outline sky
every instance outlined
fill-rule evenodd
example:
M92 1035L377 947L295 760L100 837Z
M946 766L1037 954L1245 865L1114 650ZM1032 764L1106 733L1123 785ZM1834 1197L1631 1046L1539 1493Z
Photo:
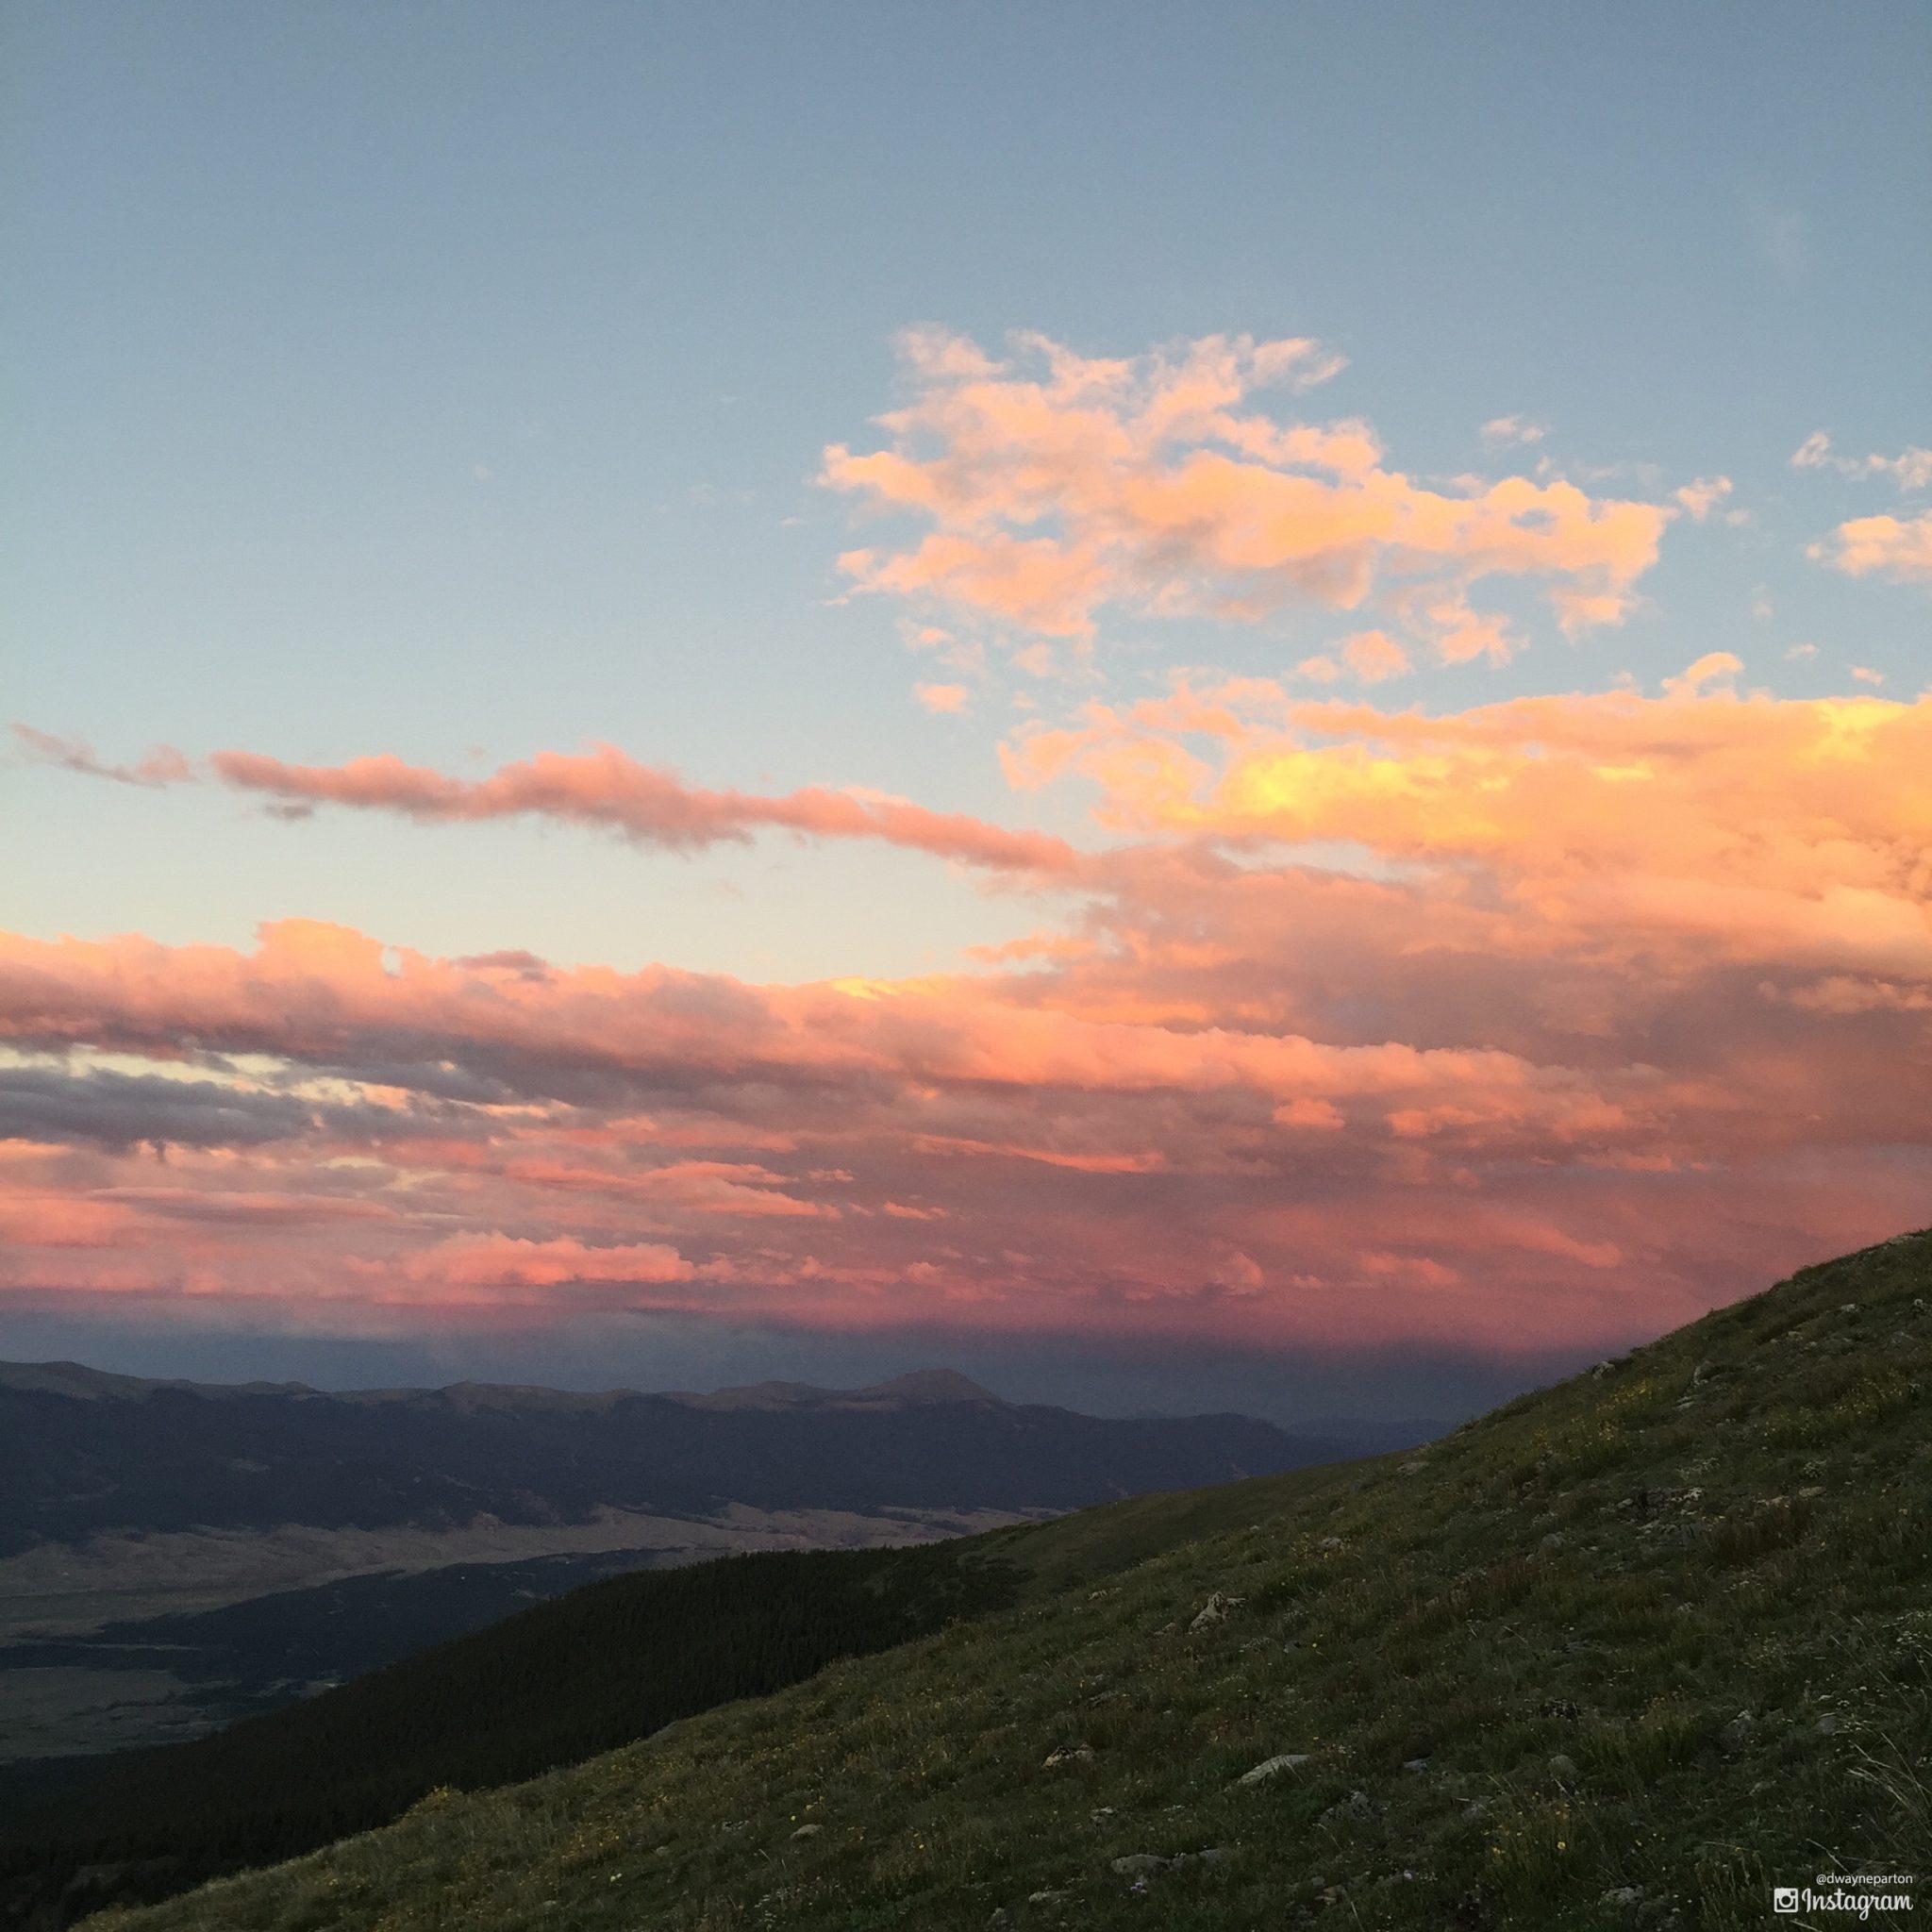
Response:
M0 353L6 360L0 1092L0 1353L150 1373L695 1387L789 1374L837 1384L943 1361L1010 1393L1102 1408L1451 1417L1679 1324L1812 1260L1932 1221L1932 261L1931 19L1912 6L857 7L80 4L0 6Z

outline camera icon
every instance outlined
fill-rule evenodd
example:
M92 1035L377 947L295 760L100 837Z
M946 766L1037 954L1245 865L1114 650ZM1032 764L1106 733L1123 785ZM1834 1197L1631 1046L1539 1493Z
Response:
M1800 1893L1798 1889L1793 1887L1774 1887L1773 1893L1773 1906L1775 1913L1790 1914L1799 1911Z

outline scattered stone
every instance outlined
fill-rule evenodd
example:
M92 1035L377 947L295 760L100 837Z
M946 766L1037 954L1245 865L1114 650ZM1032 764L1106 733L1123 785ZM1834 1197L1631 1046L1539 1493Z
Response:
M1829 1736L1835 1734L1840 1728L1841 1720L1838 1712L1828 1711L1820 1716L1813 1728L1817 1736Z
M1071 1763L1092 1760L1095 1756L1093 1748L1082 1743L1058 1747L1049 1754L1042 1762L1042 1769L1053 1769Z
M1463 1807L1461 1815L1464 1822L1473 1822L1478 1820L1486 1814L1490 1807L1490 1800L1479 1797L1468 1801Z
M1093 1807L1090 1814L1091 1820L1096 1824L1116 1815L1115 1807L1105 1806Z
M1386 1810L1387 1807L1361 1790L1355 1790L1345 1799L1329 1807L1318 1822L1324 1824L1331 1823L1344 1816L1358 1822L1369 1822L1380 1818Z
M1044 1889L1028 1895L1027 1904L1035 1906L1058 1906L1066 1902L1072 1895L1068 1889Z
M1721 1749L1728 1755L1736 1755L1748 1747L1754 1727L1754 1721L1749 1711L1743 1711L1719 1730L1717 1740Z
M797 1827L791 1835L793 1840L806 1840L822 1834L824 1826L816 1823L808 1823Z
M1235 1782L1244 1786L1257 1784L1286 1772L1294 1771L1312 1761L1311 1754L1283 1754L1270 1757L1239 1775Z
M1565 1754L1552 1754L1548 1761L1548 1769L1558 1780L1567 1782L1575 1779L1578 1774L1578 1768L1573 1759Z
M1159 1855L1141 1853L1117 1857L1110 1861L1110 1870L1120 1876L1138 1877L1167 1871L1174 1861Z
M1212 1593L1207 1603L1188 1625L1191 1634L1214 1626L1226 1621L1233 1610L1243 1605L1247 1599L1216 1591Z
M1601 1903L1610 1906L1624 1908L1633 1908L1641 1903L1643 1895L1640 1888L1632 1886L1623 1886L1607 1890L1602 1894Z
M1331 1535L1321 1539L1316 1547L1325 1552L1334 1552L1341 1550L1344 1546L1342 1539Z
M1426 1471L1427 1464L1424 1459L1417 1458L1406 1462L1398 1466L1398 1474L1405 1477L1412 1477Z
M997 1907L991 1915L987 1923L989 1926L993 1928L1004 1927L1011 1924L1010 1913L1004 1907Z
M1561 1551L1566 1545L1567 1540L1560 1532L1551 1531L1542 1537L1540 1543L1540 1549L1546 1554L1554 1554Z
M1419 1757L1404 1762L1402 1769L1407 1773L1419 1774L1427 1772L1429 1760L1426 1757Z

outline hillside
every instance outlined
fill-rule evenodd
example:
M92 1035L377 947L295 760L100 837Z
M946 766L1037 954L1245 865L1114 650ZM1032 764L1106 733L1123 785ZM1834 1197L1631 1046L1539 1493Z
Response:
M658 1570L734 1552L908 1545L1135 1494L1337 1459L1343 1443L1233 1415L1130 1420L1007 1402L957 1374L933 1369L852 1391L774 1382L698 1396L478 1385L325 1393L299 1384L209 1385L126 1376L55 1362L0 1365L0 1810L11 1781L5 1766L190 1739L483 1625L529 1601L618 1571Z
M599 1928L1158 1926L1179 1932L1318 1923L1367 1927L1757 1927L1774 1885L1924 1865L1932 1745L1932 1235L1917 1234L1820 1266L1587 1375L1499 1410L1424 1453L1276 1499L1124 1569L1066 1567L1051 1594L825 1671L771 1698L724 1707L573 1769L490 1793L431 1793L392 1827L150 1909L92 1920L96 1932ZM988 1540L1008 1558L1039 1530Z

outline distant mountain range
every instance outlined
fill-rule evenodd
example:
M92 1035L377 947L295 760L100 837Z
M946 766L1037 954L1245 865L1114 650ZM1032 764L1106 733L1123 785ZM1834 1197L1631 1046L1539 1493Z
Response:
M116 1531L272 1530L287 1524L373 1531L402 1525L448 1530L477 1523L531 1528L591 1524L600 1511L710 1518L734 1507L762 1511L1056 1511L1156 1489L1191 1487L1337 1458L1350 1444L1291 1436L1269 1424L1235 1415L1131 1421L1093 1418L1053 1407L1008 1404L958 1374L929 1370L854 1391L776 1381L708 1394L588 1393L483 1384L331 1393L294 1384L208 1385L113 1375L71 1363L0 1365L0 1556Z
M1186 1489L1338 1460L1389 1443L1347 1432L1300 1436L1241 1415L1104 1420L1052 1407L1008 1403L961 1374L938 1368L844 1391L777 1380L708 1393L583 1392L484 1384L330 1393L296 1382L222 1385L117 1375L72 1362L0 1364L0 1762L185 1737L356 1674L596 1577L738 1552L905 1544L968 1533L1149 1491Z

